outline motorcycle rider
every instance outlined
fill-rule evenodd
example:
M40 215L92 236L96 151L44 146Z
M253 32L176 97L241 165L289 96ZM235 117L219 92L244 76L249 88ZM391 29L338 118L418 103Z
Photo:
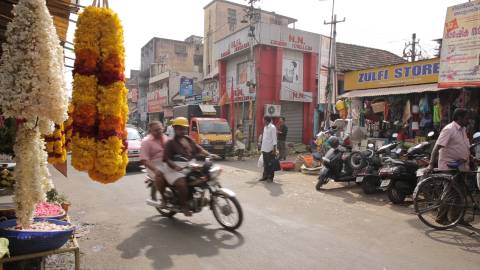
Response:
M199 145L194 142L191 138L187 136L189 125L188 119L181 117L177 117L172 122L172 126L174 129L174 137L165 145L164 160L166 164L164 172L164 176L167 182L175 188L179 195L179 199L180 205L185 216L191 216L192 212L188 208L186 204L188 199L188 187L185 173L181 172L187 163L183 161L181 162L174 160L179 156L189 161L193 160L197 155L213 156Z

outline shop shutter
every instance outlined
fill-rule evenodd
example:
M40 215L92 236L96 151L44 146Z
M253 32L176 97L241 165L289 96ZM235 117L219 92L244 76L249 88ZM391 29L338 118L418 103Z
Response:
M292 142L301 143L303 136L303 107L304 103L300 102L291 102L281 101L281 115L286 118L286 123L288 128L287 141Z

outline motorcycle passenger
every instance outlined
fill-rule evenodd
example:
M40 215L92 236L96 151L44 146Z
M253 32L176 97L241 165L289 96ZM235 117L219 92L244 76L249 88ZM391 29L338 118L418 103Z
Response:
M163 173L164 167L163 157L165 145L169 138L162 133L163 127L162 123L158 121L153 121L148 124L148 135L143 139L141 143L140 154L140 159L143 164L147 169L149 177L154 178L154 183L157 189L160 193L162 198L162 207L165 203L164 193L165 189L165 181ZM152 197L152 199L156 199L156 191Z
M192 212L187 208L188 192L189 192L185 173L182 171L186 165L186 161L178 161L175 159L179 156L189 161L193 160L196 156L201 155L207 156L211 154L205 150L199 145L194 142L187 134L189 126L189 123L187 119L183 117L178 117L171 122L174 129L174 138L166 144L164 156L164 161L166 164L164 174L166 181L175 188L179 196L179 202L183 212L187 216L191 216Z

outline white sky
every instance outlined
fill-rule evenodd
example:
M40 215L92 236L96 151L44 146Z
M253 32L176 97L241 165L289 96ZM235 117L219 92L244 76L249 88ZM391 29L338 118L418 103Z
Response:
M411 35L415 32L420 40L420 45L431 55L435 43L430 40L442 37L444 23L447 7L465 2L468 0L336 0L336 12L339 18L346 17L346 22L338 25L338 41L389 50L401 56L405 43L411 39ZM181 40L193 34L203 36L203 7L212 0L110 0L110 7L118 13L123 23L125 34L126 60L126 75L129 76L130 69L138 69L140 65L140 50L153 36ZM330 20L332 0L262 0L256 5L260 8L297 19L296 28L329 36L330 28L322 23ZM71 24L68 40L73 42L73 32L76 24ZM82 5L90 5L93 0L81 0ZM231 0L234 2L246 4L246 0Z

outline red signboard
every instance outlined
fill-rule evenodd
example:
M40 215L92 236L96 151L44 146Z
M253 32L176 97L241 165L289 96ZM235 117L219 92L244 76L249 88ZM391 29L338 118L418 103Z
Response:
M167 104L167 97L163 95L161 95L162 90L155 90L147 94L147 107L148 113L152 113L161 112L163 111L163 106Z

